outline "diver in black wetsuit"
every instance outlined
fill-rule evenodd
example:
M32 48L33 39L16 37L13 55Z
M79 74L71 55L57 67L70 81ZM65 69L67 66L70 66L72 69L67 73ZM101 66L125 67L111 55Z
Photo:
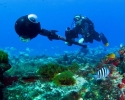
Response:
M74 18L74 26L70 31L70 28L68 27L65 32L65 37L66 35L67 40L72 40L76 41L73 39L78 38L78 34L81 34L82 36L82 38L77 42L81 44L84 43L88 42L93 43L93 40L96 40L100 42L101 40L105 46L108 46L109 44L107 38L103 35L105 34L101 33L100 34L94 30L94 25L90 19L81 15L76 15ZM73 44L69 42L68 42L64 42L70 46Z

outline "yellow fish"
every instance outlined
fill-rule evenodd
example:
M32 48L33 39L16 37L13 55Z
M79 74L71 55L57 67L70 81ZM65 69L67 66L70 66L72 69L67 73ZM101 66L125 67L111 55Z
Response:
M109 54L106 56L106 58L111 59L117 58L115 57L117 56L113 53Z

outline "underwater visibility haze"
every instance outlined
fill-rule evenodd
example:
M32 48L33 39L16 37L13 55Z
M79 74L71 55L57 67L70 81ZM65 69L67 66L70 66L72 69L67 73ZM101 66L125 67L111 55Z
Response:
M0 37L0 89L1 89L0 93L3 100L68 100L125 100L125 35L125 0L0 0ZM72 26L73 19L75 15L80 14L87 17L94 23L94 27L96 31L100 33L104 33L109 42L109 46L104 46L102 42L95 41L95 39L93 43L85 43L88 47L86 50L77 45L67 46L64 41L58 40L54 40L50 41L46 36L39 35L30 41L28 42L22 42L19 37L15 31L14 27L16 20L20 17L29 14L36 14L41 25L41 28L44 28L48 30L58 30L57 34L61 36L65 37L65 32L66 28ZM96 77L92 77L96 75L98 78L97 80ZM80 38L80 34L79 37L77 40Z

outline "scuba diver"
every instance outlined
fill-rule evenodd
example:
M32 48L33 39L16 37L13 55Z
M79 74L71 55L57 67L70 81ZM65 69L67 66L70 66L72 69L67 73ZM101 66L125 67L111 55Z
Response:
M26 15L21 17L16 20L15 25L15 30L16 32L19 36L21 40L21 41L26 42L27 42L36 37L38 34L48 37L48 39L52 41L53 39L56 40L68 41L67 39L63 37L56 34L56 32L59 32L56 30L47 30L40 27L40 22L38 21L38 17L34 14L28 14L30 15ZM72 43L76 45L83 46L81 47L86 47L86 45L82 45L77 42L73 41L69 41Z
M100 34L94 30L94 25L92 21L88 18L81 15L76 15L74 18L74 27L71 29L68 27L65 32L66 39L70 41L70 40L75 41L75 38L78 38L78 34L81 34L82 36L83 37L79 39L78 43L81 44L86 43L88 42L93 43L93 40L100 41L98 42L102 41L105 46L108 46L109 44L107 39L103 33L100 33ZM68 45L70 46L73 44L70 42L64 42Z

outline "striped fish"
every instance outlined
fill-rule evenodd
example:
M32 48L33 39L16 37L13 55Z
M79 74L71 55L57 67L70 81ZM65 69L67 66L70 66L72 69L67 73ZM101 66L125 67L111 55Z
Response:
M106 77L110 74L110 72L108 68L104 67L100 69L96 74L97 75L93 75L96 80L104 79Z

